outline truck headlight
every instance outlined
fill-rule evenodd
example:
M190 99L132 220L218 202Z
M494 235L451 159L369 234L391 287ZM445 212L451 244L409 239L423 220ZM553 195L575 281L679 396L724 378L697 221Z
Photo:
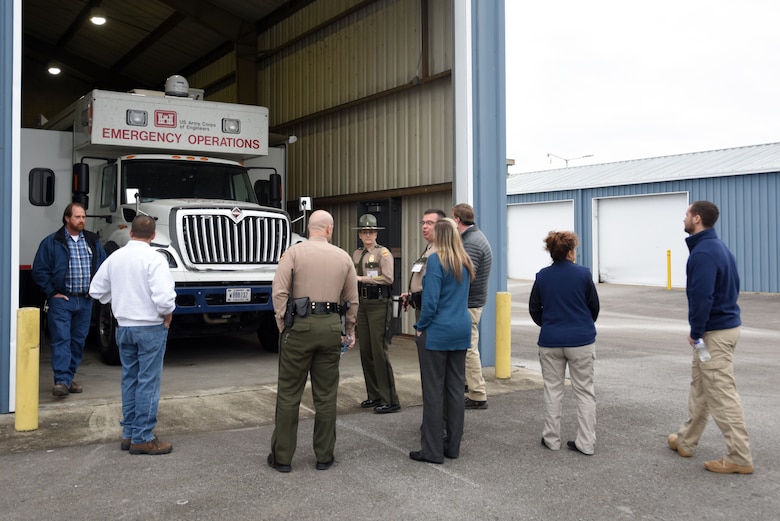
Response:
M178 266L172 254L166 250L162 249L158 249L157 252L161 254L166 260L168 264L169 268L177 268Z

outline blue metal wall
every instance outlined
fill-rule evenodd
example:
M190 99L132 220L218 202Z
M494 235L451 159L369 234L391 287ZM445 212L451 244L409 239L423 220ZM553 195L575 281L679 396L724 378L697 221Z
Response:
M14 81L13 74L14 37L13 30L15 1L0 1L0 199L0 206L2 214L0 221L0 251L8 252L12 250L11 235L12 215L12 182L13 178L12 163L13 101L12 97ZM11 299L19 297L11 292L12 267L10 254L0 255L0 413L10 413L9 401L10 397L9 391L11 318Z
M503 202L506 198L506 154L505 21L503 1L489 2L474 0L472 4L472 39L473 131L474 153L473 163L474 189L474 206L480 228L490 243L493 251L493 263L488 284L488 301L484 308L480 324L480 349L483 367L495 366L496 327L495 293L506 291L507 269L507 218Z
M509 195L506 200L509 204L564 200L574 199L575 232L581 237L581 264L588 265L593 256L593 229L592 202L595 198L680 192L689 192L689 202L700 200L710 200L720 208L721 216L715 228L719 236L735 254L740 275L742 291L780 293L780 210L780 172L708 178L552 192ZM652 216L636 216L640 219Z

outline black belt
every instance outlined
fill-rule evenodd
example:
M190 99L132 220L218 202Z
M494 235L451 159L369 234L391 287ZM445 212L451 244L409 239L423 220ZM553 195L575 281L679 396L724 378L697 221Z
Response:
M338 303L334 302L310 302L310 314L323 314L340 313L340 307Z
M90 294L86 293L68 293L67 295L70 297L75 297L88 298Z
M360 290L360 298L367 299L379 299L386 298L390 296L390 290L389 286L383 285L361 285Z

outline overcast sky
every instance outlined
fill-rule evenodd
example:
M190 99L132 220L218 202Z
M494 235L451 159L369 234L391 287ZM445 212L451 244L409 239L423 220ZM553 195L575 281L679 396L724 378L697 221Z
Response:
M565 161L547 157L548 152L570 160L569 167L774 142L780 141L780 0L667 0L641 1L619 0L506 0L507 157L517 161L510 174L564 167ZM593 158L574 159L592 153Z

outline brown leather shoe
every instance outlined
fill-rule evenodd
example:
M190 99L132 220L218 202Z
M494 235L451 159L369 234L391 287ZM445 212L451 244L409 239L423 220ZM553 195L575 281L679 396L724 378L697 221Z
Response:
M670 448L675 451L682 457L688 458L692 456L692 452L686 450L681 448L678 443L678 434L670 434L667 439L667 443Z
M74 381L70 384L69 391L71 393L81 393L84 391L83 390L82 386Z
M130 449L131 443L131 439L124 439L124 437L121 441L120 445L120 449L126 451Z
M752 474L754 471L754 466L740 466L728 461L724 458L717 460L704 461L704 465L707 470L715 473L724 474L730 474L734 473L741 474Z
M63 383L56 383L53 388L51 393L55 396L62 397L67 396L69 393L68 387Z
M141 444L131 444L129 448L129 454L135 454L160 455L171 453L173 444L161 441L156 436L151 440Z

